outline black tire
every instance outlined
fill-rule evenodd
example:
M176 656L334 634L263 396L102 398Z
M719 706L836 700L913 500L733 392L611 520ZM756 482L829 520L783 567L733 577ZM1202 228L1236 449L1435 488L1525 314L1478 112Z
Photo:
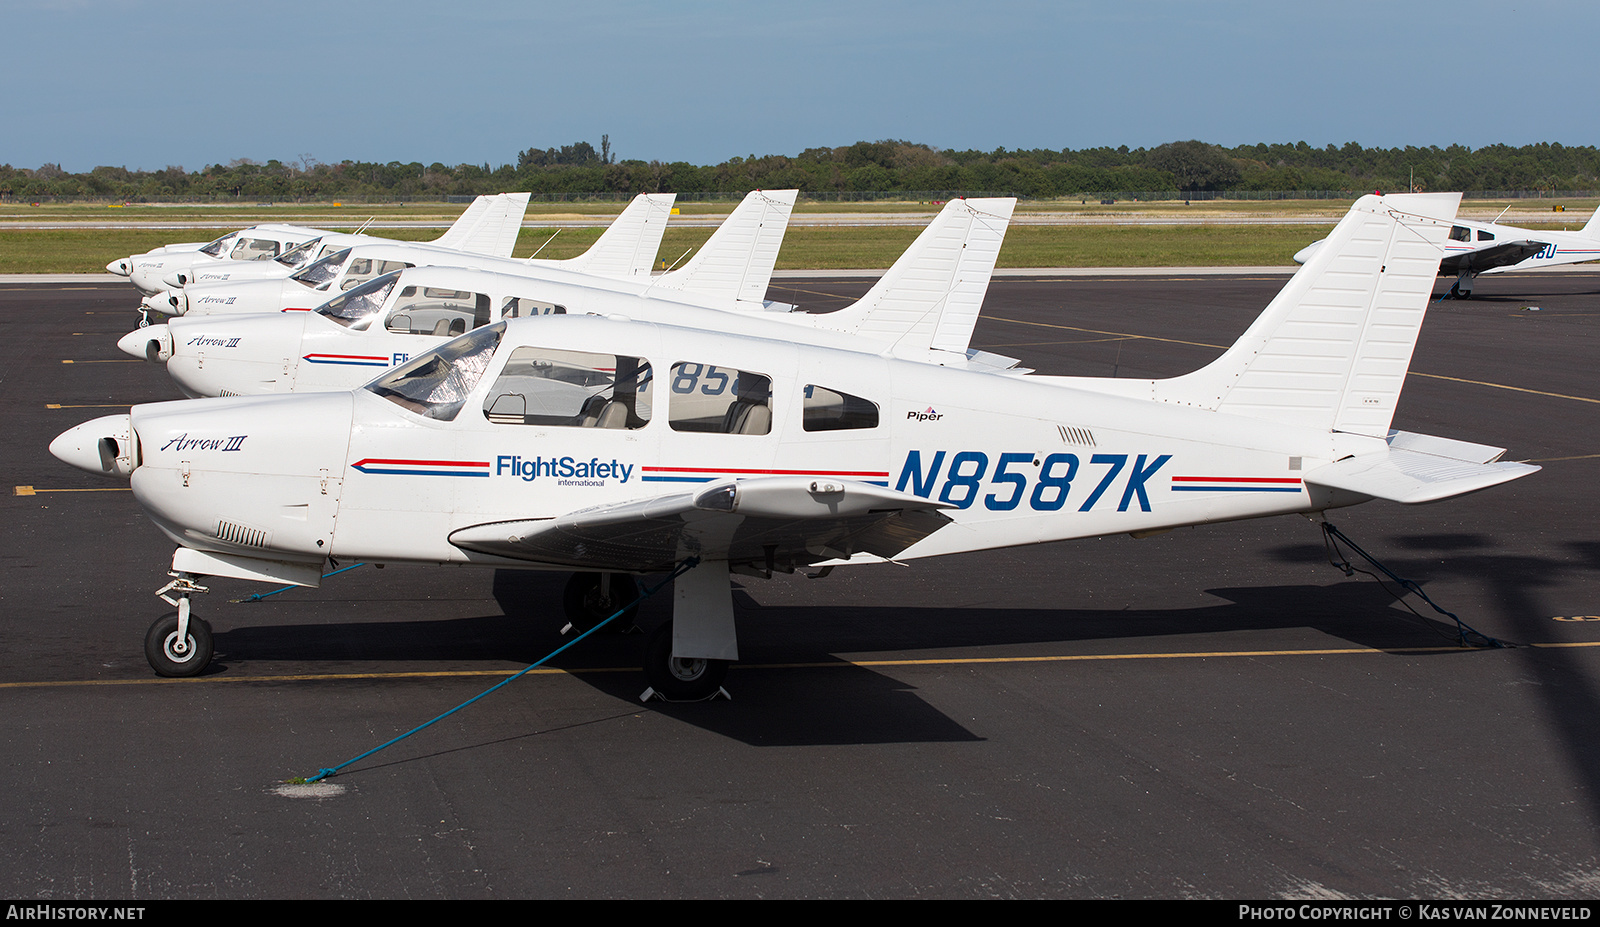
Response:
M165 677L188 677L200 674L211 662L214 652L212 629L207 622L191 615L189 622L186 653L174 653L177 642L178 614L173 611L156 620L147 633L145 644L147 660L158 675Z
M730 661L706 659L673 659L672 654L672 622L668 621L653 632L646 643L644 666L648 682L653 689L669 701L694 701L708 699L720 690L728 672Z
M565 614L575 630L581 633L593 627L613 614L622 606L638 597L638 587L630 575L618 573L579 572L572 574L564 589L563 604ZM626 631L634 627L638 609L636 604L606 626L609 631Z

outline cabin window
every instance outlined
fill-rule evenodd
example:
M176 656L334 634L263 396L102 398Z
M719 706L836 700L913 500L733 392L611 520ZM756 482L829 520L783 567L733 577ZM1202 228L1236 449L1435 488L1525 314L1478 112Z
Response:
M501 318L517 318L541 315L566 314L566 308L560 305L524 297L507 297L503 302L501 312Z
M441 421L452 421L465 403L466 397L478 384L492 359L504 332L504 324L484 327L416 357L366 386L367 390L417 414Z
M340 285L340 290L348 290L377 276L410 267L414 265L399 261L388 261L371 258L358 257L351 260L345 274L345 278Z
M382 307L400 274L388 274L331 299L317 307L317 314L328 318L353 331L364 332Z
M879 409L876 403L850 394L815 385L806 385L803 396L803 430L810 432L877 428L879 422Z
M1477 240L1481 242L1484 241L1495 241L1495 234L1481 230L1477 231Z
M491 301L489 295L432 287L407 286L402 289L386 324L389 331L404 334L415 334L453 337L489 323Z
M1455 241L1466 242L1471 242L1471 230L1465 227L1457 226L1453 226L1448 238Z
M771 379L766 375L700 363L683 362L672 366L669 384L671 394L669 420L670 427L677 431L731 434L764 435L771 431Z
M231 260L245 261L262 260L274 257L280 252L279 243L270 239L241 237L235 245L230 255Z
M485 398L484 417L497 424L632 429L643 427L651 418L650 388L651 368L647 361L636 357L526 346L515 349Z

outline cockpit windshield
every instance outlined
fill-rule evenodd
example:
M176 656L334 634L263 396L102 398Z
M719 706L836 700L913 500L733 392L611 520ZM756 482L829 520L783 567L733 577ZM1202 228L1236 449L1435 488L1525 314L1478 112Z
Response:
M319 307L316 312L339 324L357 331L365 330L385 303L399 276L399 272L394 272L376 278L348 291Z
M236 231L227 234L211 242L199 249L203 253L219 258L225 253L233 240L241 233Z
M442 421L452 421L485 372L502 338L506 325L502 322L480 328L417 357L367 385L366 389L420 415Z
M318 237L305 242L290 249L275 259L279 263L287 267L296 268L300 267L312 258L321 239Z
M318 259L292 275L289 278L312 289L325 289L331 281L337 278L352 249L346 248Z

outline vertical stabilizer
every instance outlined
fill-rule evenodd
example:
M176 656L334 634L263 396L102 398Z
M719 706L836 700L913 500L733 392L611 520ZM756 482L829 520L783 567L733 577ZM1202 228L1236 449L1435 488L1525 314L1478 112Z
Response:
M797 190L752 191L712 235L699 252L684 267L656 278L653 288L691 293L717 300L726 300L728 309L740 302L751 308L761 308L785 232L798 194Z
M858 302L841 310L816 317L817 326L894 343L893 355L927 361L930 350L963 360L1016 202L1013 197L952 200L875 285Z
M1454 218L1460 193L1364 195L1241 338L1215 362L1191 374L1150 383L1155 399L1278 422L1384 437L1388 431L1432 290L1444 242Z
M530 193L508 193L478 197L446 233L430 243L438 247L504 258L509 258L515 245L530 197Z
M1600 239L1600 207L1598 207L1590 219L1582 229L1581 233L1588 237L1593 238Z
M565 260L540 262L591 275L617 278L648 277L657 254L675 199L674 193L639 194L584 254Z

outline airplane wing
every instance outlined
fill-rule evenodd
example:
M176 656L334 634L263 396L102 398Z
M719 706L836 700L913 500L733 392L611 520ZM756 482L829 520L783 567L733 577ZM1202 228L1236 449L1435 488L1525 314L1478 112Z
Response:
M1491 269L1518 264L1547 247L1547 243L1530 240L1519 240L1499 243L1483 248L1467 252L1450 254L1441 260L1439 276L1456 276L1465 271L1480 273Z
M868 553L889 559L952 521L938 510L954 506L858 481L777 475L745 480L723 480L685 493L582 510L555 518L501 521L459 529L448 537L457 548L518 560L591 569L644 572L667 569L688 555L782 569Z
M1406 432L1392 432L1387 449L1349 457L1309 471L1302 477L1309 491L1340 491L1366 498L1377 498L1408 504L1431 502L1478 491L1537 472L1539 466L1498 460L1504 449Z

